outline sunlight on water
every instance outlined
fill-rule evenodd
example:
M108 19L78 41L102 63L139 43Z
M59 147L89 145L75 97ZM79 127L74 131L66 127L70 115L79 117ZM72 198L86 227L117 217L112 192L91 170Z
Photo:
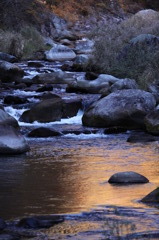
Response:
M1 194L0 198L1 212L1 216L10 217L21 216L31 214L72 213L87 210L98 205L110 205L136 207L146 207L146 205L140 203L139 200L158 186L159 179L158 164L158 154L159 152L158 143L142 144L131 144L126 142L127 135L118 135L118 139L114 136L103 138L86 139L72 138L54 138L50 141L34 141L30 140L31 150L27 155L20 156L12 158L0 158L0 184ZM111 185L107 182L111 175L121 171L135 171L146 176L151 182L147 184L131 185L123 186Z

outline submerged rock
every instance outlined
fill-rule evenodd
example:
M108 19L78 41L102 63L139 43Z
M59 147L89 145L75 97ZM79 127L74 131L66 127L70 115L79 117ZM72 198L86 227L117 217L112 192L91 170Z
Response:
M46 128L44 127L39 127L41 128L37 128L31 131L28 135L28 137L36 137L40 138L47 137L60 136L61 134L61 133L53 129Z
M129 89L131 90L122 90L114 92L92 104L85 112L82 119L83 125L87 126L96 127L114 127L118 126L123 127L127 129L145 128L144 122L144 118L148 112L152 111L155 108L156 102L152 94L141 90L135 90Z
M111 178L107 181L110 183L125 184L134 184L147 183L150 181L147 178L140 174L135 172L129 171L127 172L122 172L116 173L110 177Z
M151 192L141 200L142 202L147 203L153 203L151 204L155 203L159 203L159 187L157 188Z
M131 133L127 140L127 142L134 143L140 142L143 143L147 142L151 142L159 140L159 138L155 137L157 136L151 136L153 135L143 132L135 132Z
M19 227L27 228L31 228L35 229L40 228L48 228L56 224L62 223L64 220L64 218L60 216L36 216L34 217L30 217L21 219L18 224Z
M19 131L12 127L13 126L4 125L0 125L0 154L20 154L28 151L29 149L29 147L24 138Z

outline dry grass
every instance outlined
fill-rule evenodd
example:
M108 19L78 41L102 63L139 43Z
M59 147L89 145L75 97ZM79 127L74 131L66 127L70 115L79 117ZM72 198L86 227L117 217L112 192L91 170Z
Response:
M42 36L40 34L34 27L28 26L24 26L18 33L14 31L9 31L1 30L0 33L0 51L8 53L13 55L19 58L28 59L32 57L34 52L41 50L42 50L45 48Z
M135 79L142 86L140 87L145 87L147 81L152 81L159 77L159 72L157 69L159 66L159 60L158 62L159 54L159 46L152 47L147 44L134 47L130 47L126 54L126 58L121 58L119 57L123 51L124 47L128 44L131 39L141 34L151 34L159 36L159 14L152 18L143 18L139 15L136 15L127 20L126 20L119 24L114 23L114 25L108 26L110 25L103 26L94 31L92 35L96 41L95 46L94 56L91 60L89 64L93 68L102 73L107 73L112 74L118 77L126 77Z

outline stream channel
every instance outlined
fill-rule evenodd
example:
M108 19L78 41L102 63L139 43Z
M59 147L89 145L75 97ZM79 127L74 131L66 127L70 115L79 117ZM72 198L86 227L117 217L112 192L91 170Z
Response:
M44 231L50 236L48 239L85 239L89 240L102 239L159 239L159 211L157 207L143 204L140 200L159 185L159 146L157 141L152 143L127 143L130 132L115 135L111 134L107 135L102 133L102 129L96 133L84 134L78 134L69 133L61 136L49 138L30 138L26 136L30 130L39 126L52 127L59 129L64 127L70 129L80 128L81 124L82 111L79 111L76 117L46 124L35 123L31 124L20 122L21 130L25 135L30 147L30 151L26 154L15 156L0 156L0 216L6 220L17 219L27 216L34 215L60 214L65 216L65 222ZM122 171L135 171L147 177L151 181L146 184L127 185L125 186L109 185L108 180L112 174ZM28 67L27 62L17 64L27 72L30 77L41 72L47 72L51 69L58 71L63 63L57 62L53 63L43 62L44 67L38 70L34 68ZM36 97L39 93L33 91L15 90L6 90L1 96L12 94L12 95L25 96L33 103L38 101ZM26 109L24 105L10 106L5 105L5 110L11 115L18 119L22 113ZM76 97L75 93L66 93L64 88L54 88L53 92L65 98ZM91 94L83 94L84 98L99 97ZM85 73L71 73L79 75ZM128 236L124 238L125 234L129 234Z

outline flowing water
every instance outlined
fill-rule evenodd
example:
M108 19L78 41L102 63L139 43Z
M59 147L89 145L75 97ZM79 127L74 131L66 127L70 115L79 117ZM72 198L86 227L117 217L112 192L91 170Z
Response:
M105 135L99 132L96 134L82 134L78 135L72 134L67 134L59 137L36 139L31 139L27 138L31 149L27 154L16 156L0 156L0 216L5 219L12 219L37 214L66 214L67 218L67 225L71 221L72 227L75 220L76 229L78 224L80 231L84 231L99 228L94 226L93 220L95 217L97 223L97 218L103 214L111 215L112 219L116 219L117 213L127 218L128 215L134 218L134 224L138 226L138 231L141 231L158 229L158 219L159 209L145 205L139 201L159 185L159 163L158 159L159 151L159 146L157 141L152 143L129 143L126 141L130 133L114 135ZM135 171L146 176L151 181L147 184L141 184L121 186L108 184L108 180L111 175L121 171ZM64 124L75 128L81 124L82 111L76 117L69 119L65 119L60 122L44 124L34 123L32 124L20 123L21 127L51 126L59 128ZM5 110L18 119L25 109L18 109L6 106ZM87 234L86 238L78 236L76 239L101 239L96 232L92 235ZM19 90L21 95L35 96L35 93L27 93ZM51 234L56 234L53 228ZM92 213L92 209L99 209L95 211ZM78 230L72 231L77 234ZM18 94L15 90L14 94ZM61 239L65 239L64 235Z

